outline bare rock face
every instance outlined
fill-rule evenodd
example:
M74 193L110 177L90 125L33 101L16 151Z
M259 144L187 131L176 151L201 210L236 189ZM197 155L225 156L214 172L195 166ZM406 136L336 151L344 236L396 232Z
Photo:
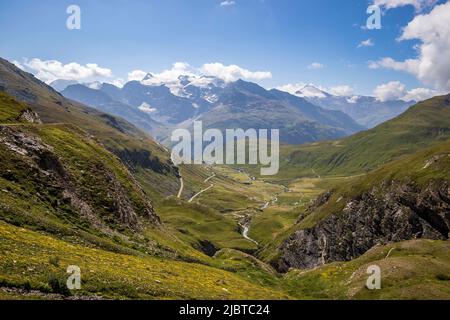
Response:
M20 116L20 119L26 121L30 123L38 124L42 124L42 122L38 114L30 109L25 109Z
M278 270L285 272L292 268L308 269L335 261L347 261L358 257L377 244L383 244L418 238L439 239L448 239L450 228L450 188L447 182L430 182L427 186L420 188L414 184L393 182L383 185L347 202L345 207L342 211L332 215L312 228L297 231L283 243L280 249L281 255L275 266ZM329 199L329 195L321 197L322 201L314 204L320 206Z

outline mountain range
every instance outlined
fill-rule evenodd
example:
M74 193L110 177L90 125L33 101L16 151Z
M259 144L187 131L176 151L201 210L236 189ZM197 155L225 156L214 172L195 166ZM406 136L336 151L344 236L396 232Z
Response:
M167 142L171 129L176 127L191 128L194 120L201 120L205 128L279 129L281 142L296 144L343 137L364 129L346 114L338 111L321 108L303 99L275 89L267 90L253 83L241 80L227 83L217 78L207 77L180 76L177 81L166 83L153 83L151 73L141 81L132 81L119 88L109 84L103 84L96 89L90 88L86 85L69 85L61 92L64 96L107 112L121 116L150 133L161 141ZM128 116L127 111L134 109Z
M372 128L379 124L391 119L404 112L407 108L415 103L415 101L392 100L388 101L381 101L374 97L357 95L343 96L334 95L327 92L314 86L309 84L310 85L305 85L294 93L294 95L301 97L318 106L331 110L341 111L347 114L355 120L359 124L367 128Z
M121 88L105 83L75 84L71 81L57 80L50 84L68 98L99 109L103 111L123 117L163 142L170 145L169 137L171 129L180 127L191 128L194 120L202 120L205 128L256 128L279 128L282 142L294 144L339 138L375 126L400 114L415 102L398 100L382 102L373 97L365 96L335 96L311 85L306 85L291 95L276 89L267 90L253 83L240 80L233 82L225 82L219 78L203 76L179 76L176 81L158 82L150 72L140 81L130 81Z
M369 130L361 132L339 140L331 141L324 141L312 144L307 144L300 146L283 146L281 150L282 163L281 168L285 167L290 169L285 173L291 177L295 171L295 175L311 175L312 173L328 175L347 175L358 174L375 169L399 157L413 153L423 148L447 141L450 137L450 119L449 96L446 95L423 101L411 107L400 115Z

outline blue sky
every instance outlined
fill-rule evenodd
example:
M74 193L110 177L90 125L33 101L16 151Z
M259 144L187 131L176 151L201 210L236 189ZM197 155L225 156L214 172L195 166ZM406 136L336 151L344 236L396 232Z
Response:
M392 81L399 81L408 89L433 86L413 74L384 67L373 69L368 68L368 61L377 61L385 57L391 57L396 61L416 58L418 54L414 46L421 43L419 39L397 41L404 27L420 13L429 13L436 4L420 11L412 5L408 5L390 9L383 7L382 30L368 30L364 28L368 15L365 10L373 1L360 0L344 1L329 0L317 1L281 0L236 0L229 5L221 5L223 0L80 0L18 0L0 2L0 29L3 35L0 45L0 57L21 62L36 58L43 60L57 60L64 64L75 62L81 65L92 63L112 71L112 78L126 79L129 72L137 69L154 72L170 69L172 64L178 61L185 62L196 68L208 63L234 64L251 71L271 71L271 78L253 80L268 88L275 87L290 83L313 83L327 88L340 85L349 85L359 94L372 94L375 86ZM66 28L67 8L71 3L81 7L81 30L70 30ZM374 46L358 47L360 42L370 39ZM309 67L314 62L324 66L316 69Z

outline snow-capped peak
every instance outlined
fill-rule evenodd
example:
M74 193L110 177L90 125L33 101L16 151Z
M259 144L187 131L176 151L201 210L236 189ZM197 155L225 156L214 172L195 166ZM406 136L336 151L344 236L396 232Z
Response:
M347 97L346 100L348 103L354 104L358 102L358 101L361 97L357 95L355 95L353 96Z
M98 81L93 81L95 82L85 83L84 84L85 86L91 89L98 90L101 88L102 84L102 83Z
M147 113L152 113L156 111L157 109L150 106L148 103L144 102L137 108L140 110Z
M295 93L297 96L305 98L326 98L329 94L311 84L306 84L301 88L297 91Z
M205 76L190 74L183 74L179 75L175 78L161 78L148 73L141 81L142 84L148 86L163 86L168 87L172 94L181 97L191 97L193 93L192 88L197 88L202 91L201 95L205 96L209 95L209 91L215 88L224 88L226 84L223 80L216 77L210 76Z
M150 80L154 78L153 74L149 73L145 74L147 75L141 80L144 81Z
M201 88L215 87L219 87L223 88L225 85L225 81L216 77L210 76L203 76L199 77L194 77L190 79L190 85Z

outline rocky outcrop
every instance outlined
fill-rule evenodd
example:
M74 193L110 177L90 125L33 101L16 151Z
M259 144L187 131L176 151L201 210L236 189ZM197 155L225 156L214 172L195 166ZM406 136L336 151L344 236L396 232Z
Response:
M150 169L155 172L162 174L166 174L174 172L178 172L176 168L172 166L168 163L162 163L158 157L154 156L147 150L135 150L123 149L121 150L114 150L114 153L132 170L136 170L137 168Z
M198 242L198 246L201 251L207 255L211 257L214 256L219 249L211 242L207 240L201 240Z
M375 245L418 238L439 239L448 239L450 228L450 188L447 182L437 181L431 181L426 186L421 188L412 183L389 182L382 185L347 201L345 208L340 212L336 212L310 229L298 230L285 241L280 248L280 257L274 266L279 270L285 272L291 268L312 268L335 261L347 261L355 258L363 254ZM312 205L317 207L330 200L329 194L324 194L319 201Z
M30 109L26 109L21 113L20 118L20 120L26 121L26 122L38 124L42 124L42 122L38 114Z

